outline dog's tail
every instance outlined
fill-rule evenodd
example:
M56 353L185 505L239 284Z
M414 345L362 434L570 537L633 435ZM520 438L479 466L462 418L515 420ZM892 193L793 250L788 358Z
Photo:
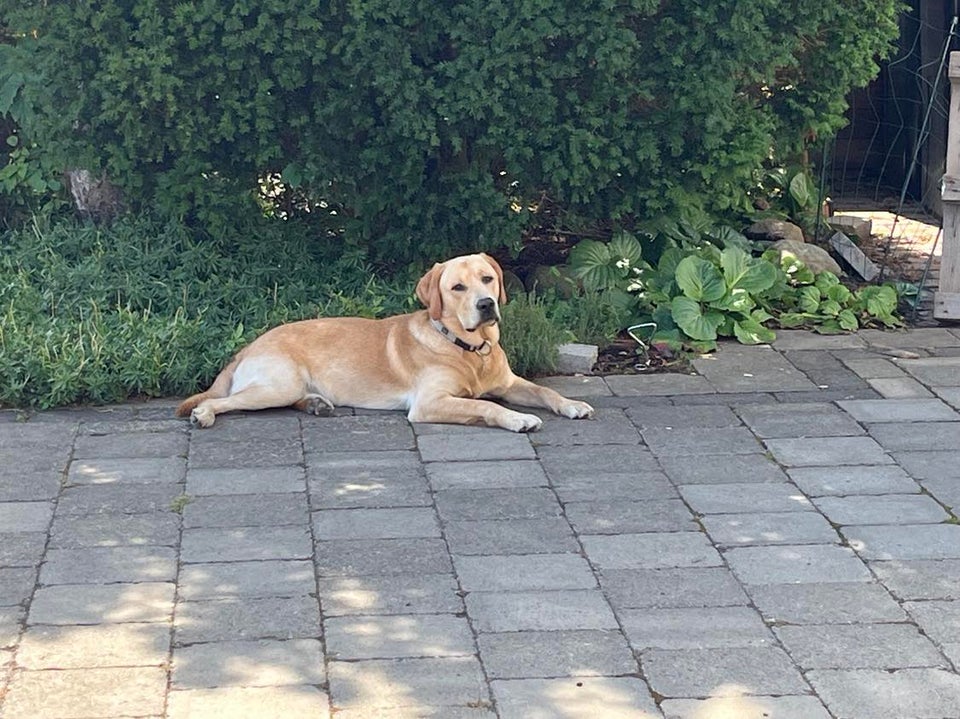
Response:
M229 396L234 373L239 362L239 358L234 358L218 375L208 390L191 396L182 402L175 411L175 415L179 417L186 417L204 400L212 398L220 398Z

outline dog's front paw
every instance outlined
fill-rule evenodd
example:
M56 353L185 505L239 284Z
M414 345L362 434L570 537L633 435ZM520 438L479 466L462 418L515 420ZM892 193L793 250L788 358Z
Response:
M594 410L592 406L584 402L580 401L569 400L564 404L560 406L558 414L571 419L591 418L594 414Z
M191 413L190 420L192 424L201 428L207 428L213 425L215 421L215 413L208 408L202 407L196 407Z
M503 427L515 432L529 432L539 430L542 425L542 420L538 417L531 414L513 413L507 419Z

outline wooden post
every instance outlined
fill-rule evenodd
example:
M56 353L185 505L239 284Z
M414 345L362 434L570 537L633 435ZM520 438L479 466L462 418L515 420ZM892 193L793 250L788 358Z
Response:
M938 292L934 296L934 318L960 321L960 52L951 52L948 72L951 88L945 173L942 186L943 218L942 253Z

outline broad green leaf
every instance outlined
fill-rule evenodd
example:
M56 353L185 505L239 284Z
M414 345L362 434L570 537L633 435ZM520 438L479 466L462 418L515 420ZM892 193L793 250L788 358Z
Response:
M776 335L774 331L765 327L758 322L752 319L745 319L734 323L734 333L740 343L747 344L756 344L771 343L776 339Z
M897 296L895 290L888 286L882 286L880 287L866 287L861 290L861 298L866 300L866 309L869 314L879 317L883 317L891 315L896 308L897 302Z
M642 261L642 247L639 241L631 234L625 231L615 234L607 246L611 257L615 260L625 261L628 267L639 267Z
M734 247L729 247L722 252L720 261L726 283L728 288L738 288L751 293L757 293L770 288L775 283L777 276L776 268L767 261L760 259L755 259L741 249Z
M582 280L585 289L596 291L619 287L628 275L623 268L617 266L608 244L593 240L586 239L580 241L570 250L569 263L572 274Z
M711 308L727 311L747 313L755 307L756 303L751 295L744 289L735 288L729 291L718 301L709 303Z
M789 186L789 192L791 197L799 207L804 208L808 207L814 202L816 194L816 189L808 177L804 172L798 172L791 180Z
M8 76L6 80L0 88L0 116L8 113L11 109L15 98L25 79L23 74L18 72L13 72Z
M806 286L799 288L798 295L800 309L804 312L809 313L816 313L820 307L821 297L820 290L814 286Z
M729 226L722 226L713 228L707 233L709 238L715 241L723 248L737 248L749 252L752 245L749 239Z
M676 325L672 315L672 310L670 304L665 303L656 307L652 313L651 319L657 324L658 330L668 331L676 329Z
M680 261L677 267L675 276L678 285L687 297L693 300L709 302L718 300L725 294L726 286L719 270L712 263L697 257L689 256Z
M717 336L717 329L722 323L724 317L722 313L709 311L704 313L700 304L691 298L684 296L678 296L673 299L671 306L673 319L681 330L694 340L715 340Z
M794 313L784 312L777 319L780 326L784 328L793 328L805 325L808 321L807 315L800 313Z
M837 319L842 328L849 331L856 331L859 327L859 322L854 312L849 309L844 309L838 314Z
M840 305L836 301L827 299L820 303L819 312L830 316L834 316L838 315L841 309Z
M838 277L832 273L827 271L823 271L816 274L816 275L814 284L825 294L829 288L840 284L840 281Z
M758 308L753 310L750 314L751 318L760 323L766 322L775 318L768 312L762 308Z
M841 305L841 306L847 303L852 297L852 293L844 284L838 284L828 288L825 294L828 299L835 301Z
M676 269L683 257L683 253L679 248L671 247L664 251L661 256L657 266L658 272L666 276L675 277Z
M838 320L834 318L830 318L822 323L814 326L813 330L821 334L842 334L844 331L840 325Z

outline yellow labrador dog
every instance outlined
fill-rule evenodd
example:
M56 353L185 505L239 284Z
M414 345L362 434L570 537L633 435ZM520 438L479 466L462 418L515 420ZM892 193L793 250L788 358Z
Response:
M419 281L415 293L428 309L380 320L357 318L327 318L290 323L270 330L246 347L224 368L207 391L182 401L176 412L202 427L213 426L217 413L290 406L315 414L327 414L337 405L374 409L404 409L410 421L498 426L516 432L536 431L543 422L535 415L518 412L481 398L500 398L517 405L547 408L570 419L592 417L593 407L583 402L571 400L513 374L499 342L500 304L506 302L502 271L496 261L484 254L472 254L437 264Z

